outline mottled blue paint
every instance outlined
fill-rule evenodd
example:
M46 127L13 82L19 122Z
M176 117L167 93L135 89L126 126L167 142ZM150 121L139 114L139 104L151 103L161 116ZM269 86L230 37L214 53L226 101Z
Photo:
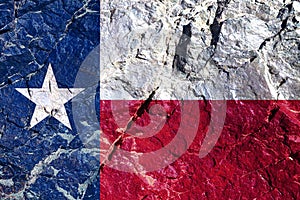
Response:
M3 198L7 195L23 191L24 199L67 199L56 189L56 185L71 193L74 198L93 199L98 199L100 191L99 175L94 177L99 168L99 161L92 156L81 151L84 147L75 130L69 130L54 118L48 117L32 129L28 128L35 105L15 90L15 88L28 87L41 87L49 62L52 65L59 87L73 87L77 72L81 64L91 50L99 44L99 1L93 0L88 4L88 9L95 11L76 19L73 14L80 15L85 11L81 9L85 1L75 0L50 0L4 1L0 0L0 135L0 180L11 180L15 183L11 186L0 185L0 197ZM35 165L57 150L62 149L69 153L62 154L55 160L43 168L33 184L27 186L30 174ZM78 193L78 186L93 177L84 197ZM57 133L69 134L76 136L70 143ZM67 103L66 108L69 116L72 116L71 110L71 103ZM99 91L95 98L95 102L99 102ZM53 168L59 171L56 176ZM96 103L96 110L100 106ZM70 122L74 128L74 122Z

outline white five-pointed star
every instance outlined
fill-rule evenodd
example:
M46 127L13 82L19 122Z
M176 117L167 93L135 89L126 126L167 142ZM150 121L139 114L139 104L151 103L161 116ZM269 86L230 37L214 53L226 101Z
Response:
M43 83L42 88L16 88L16 90L36 104L36 105L30 124L30 129L36 125L44 119L50 115L55 118L62 123L71 130L71 126L64 104L66 103L85 89L81 88L58 88L57 82L54 75L51 64L50 63Z

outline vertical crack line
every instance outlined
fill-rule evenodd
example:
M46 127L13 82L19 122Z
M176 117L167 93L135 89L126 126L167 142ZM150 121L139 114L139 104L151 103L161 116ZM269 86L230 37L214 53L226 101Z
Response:
M216 12L213 23L210 25L210 29L212 36L211 42L211 46L214 46L216 49L217 42L218 44L220 34L221 32L221 28L223 23L221 22L220 21L222 17L222 14L224 10L228 5L230 1L230 0L221 1L219 0L217 2L218 6Z
M111 144L105 159L100 164L99 172L101 172L102 171L104 167L106 162L111 160L113 155L122 143L125 133L131 126L133 122L135 122L138 117L142 116L143 113L148 110L149 106L155 95L157 90L160 88L158 87L156 87L151 93L147 99L141 104L135 113L130 119L125 127L126 128L120 128L118 129L122 132L121 133L117 139Z
M191 41L192 34L191 27L192 29L191 23L188 24L183 26L183 30L178 45L176 46L175 55L173 61L173 63L172 68L182 72L185 73L185 69L184 68L187 62L187 55L188 45L189 45Z

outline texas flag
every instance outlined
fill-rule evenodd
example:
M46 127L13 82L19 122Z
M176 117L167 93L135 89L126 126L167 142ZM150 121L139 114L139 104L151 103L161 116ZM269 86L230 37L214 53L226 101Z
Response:
M299 3L295 1L287 3L279 1L266 2L250 1L182 1L178 2L164 1L103 1L101 13L100 64L100 199L108 199L231 199L300 199L300 172L299 157L300 143L299 64Z
M213 0L209 1L105 0L0 0L0 199L10 200L37 199L47 200L56 199L113 199L296 199L300 199L299 134L300 119L299 92L299 26L300 4L296 1L259 1Z

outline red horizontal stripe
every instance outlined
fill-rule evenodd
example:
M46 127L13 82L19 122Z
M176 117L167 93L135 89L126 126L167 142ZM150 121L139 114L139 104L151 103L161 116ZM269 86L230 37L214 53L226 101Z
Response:
M222 131L212 149L203 158L199 158L199 151L203 147L206 136L211 124L213 106L219 101L152 101L148 103L141 101L100 101L100 123L102 132L101 137L107 139L109 143L102 138L100 143L102 165L100 175L101 189L101 199L215 199L225 198L238 199L242 198L247 199L299 199L300 177L299 153L300 149L300 101L271 101L263 100L259 101L251 100L235 101L226 101L226 117ZM151 153L167 146L173 141L185 120L189 122L190 126L184 125L185 132L180 136L182 141L187 140L196 127L196 134L191 144L185 147L183 142L171 151L172 155L178 153L187 148L175 161L158 170L141 173L132 173L121 171L116 167L110 167L109 162L117 158L116 164L138 167L139 163L147 169L154 160L141 160L138 164L134 158L126 162L113 154L119 149L130 152L145 153ZM195 123L194 108L199 110L199 120ZM163 125L157 122L163 119Z

